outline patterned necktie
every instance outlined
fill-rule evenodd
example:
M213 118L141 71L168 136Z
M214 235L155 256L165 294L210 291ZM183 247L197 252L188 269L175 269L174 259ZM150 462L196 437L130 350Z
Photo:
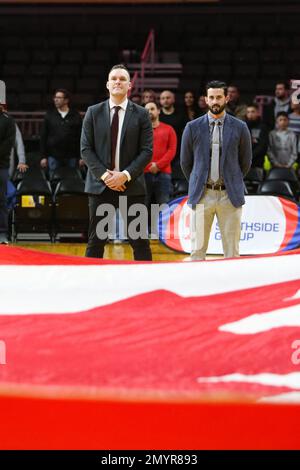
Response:
M119 106L115 106L114 109L114 113L111 124L111 169L114 170L115 168L115 163L116 151L118 135L119 127L119 110L122 108Z
M220 146L220 121L216 120L214 123L214 125L212 137L212 144L211 165L211 179L214 183L215 182L219 179L219 168Z

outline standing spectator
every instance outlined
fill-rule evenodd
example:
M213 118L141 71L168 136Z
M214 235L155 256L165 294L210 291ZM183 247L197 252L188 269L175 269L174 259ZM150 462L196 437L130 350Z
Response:
M241 102L239 88L235 85L232 84L228 86L228 102L226 107L226 111L234 116L239 119L244 120L246 119L247 104Z
M198 99L199 116L201 116L207 113L208 109L208 107L206 103L205 95L201 94Z
M247 106L246 123L250 132L252 141L252 167L257 167L263 169L264 161L268 148L268 129L262 121L259 115L258 108L257 104L252 104Z
M297 159L297 141L296 136L292 130L288 130L289 122L288 114L283 111L278 113L276 119L276 123L277 129L273 130L269 133L269 141L268 156L273 166L279 168L291 168L293 164Z
M16 128L16 136L15 143L11 151L10 158L9 173L9 177L12 178L15 170L16 156L18 161L17 168L21 173L27 172L28 166L26 163L26 159L25 150L24 144L21 132L17 124L15 124Z
M131 101L135 103L136 104L141 105L142 101L142 98L140 94L138 93L133 93L135 94L131 94L130 97Z
M299 161L300 153L300 103L298 104L291 103L292 113L289 114L289 130L293 131L295 134L297 138L297 147L298 159Z
M160 112L159 105L153 102L149 102L145 106L149 113L152 124L153 134L153 153L151 162L144 168L147 190L146 201L149 215L151 212L151 203L154 198L154 203L161 204L167 203L170 199L171 189L171 162L176 153L177 139L174 129L169 125L160 122L159 117Z
M273 130L275 126L276 117L279 112L285 112L289 114L292 112L290 94L288 82L280 81L276 83L275 92L275 96L273 101L270 105L266 106L263 112L263 120L267 126L269 130Z
M149 102L155 102L156 100L156 94L154 90L150 89L145 89L142 95L141 105L144 106Z
M200 113L195 102L195 96L193 92L191 91L186 91L184 95L184 115L186 122L190 121L198 117L199 117Z
M15 138L16 128L14 120L4 111L4 105L0 104L0 244L8 244L8 212L6 198L8 176L9 162L11 150L15 142Z
M180 166L180 145L182 133L186 123L183 113L179 112L175 106L175 97L174 93L169 90L164 90L160 95L160 103L161 107L160 118L160 122L167 124L172 126L176 133L178 145L176 155L172 162L172 177L173 181L176 180L185 180L185 179Z
M44 120L41 133L41 152L43 157L41 161L42 168L49 168L50 176L57 168L66 166L73 168L77 167L78 163L83 167L83 162L80 158L80 139L82 120L79 112L70 107L70 95L68 91L64 89L57 89L54 94L54 109L49 110L46 114Z

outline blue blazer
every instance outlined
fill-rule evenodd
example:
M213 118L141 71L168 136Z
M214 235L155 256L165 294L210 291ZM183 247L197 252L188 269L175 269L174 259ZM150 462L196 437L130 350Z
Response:
M245 203L244 192L244 183L243 178L250 169L252 158L252 151L251 136L246 124L242 121L226 113L223 128L223 134L222 151L220 159L220 171L225 183L226 191L231 202L235 207L239 207ZM189 189L188 193L189 197L188 203L194 205L198 203L203 194L208 177L210 168L210 137L208 117L207 114L187 123L183 133L181 145L181 153L180 157L182 170L189 183Z

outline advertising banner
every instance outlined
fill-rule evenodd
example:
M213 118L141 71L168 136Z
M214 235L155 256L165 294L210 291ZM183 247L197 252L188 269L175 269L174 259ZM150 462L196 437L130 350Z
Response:
M240 250L240 255L263 254L274 253L293 249L300 246L300 207L292 201L281 197L269 196L261 196L252 195L246 197L246 203L243 208L241 227ZM169 211L167 208L162 213L159 229L159 238L166 246L177 251L190 253L191 249L190 229L191 215L191 208L187 204L187 197L182 197L169 202ZM223 254L220 229L215 216L211 232L208 250L208 254Z

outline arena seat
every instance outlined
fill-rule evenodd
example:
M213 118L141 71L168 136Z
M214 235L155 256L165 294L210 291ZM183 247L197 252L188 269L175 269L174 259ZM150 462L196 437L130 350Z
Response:
M279 180L269 180L261 183L258 188L257 193L258 194L266 195L281 196L288 198L294 201L295 202L297 202L295 196L289 183L290 182Z
M53 201L50 183L45 179L41 170L37 169L32 169L32 171L28 171L18 185L17 189L16 204L12 214L12 242L16 241L18 237L21 233L26 233L35 234L39 233L48 234L51 241L53 241Z
M62 179L58 184L54 193L54 213L53 236L55 241L59 233L78 234L82 239L82 234L86 235L88 230L89 216L87 195L84 191L84 181L76 176L75 178Z

